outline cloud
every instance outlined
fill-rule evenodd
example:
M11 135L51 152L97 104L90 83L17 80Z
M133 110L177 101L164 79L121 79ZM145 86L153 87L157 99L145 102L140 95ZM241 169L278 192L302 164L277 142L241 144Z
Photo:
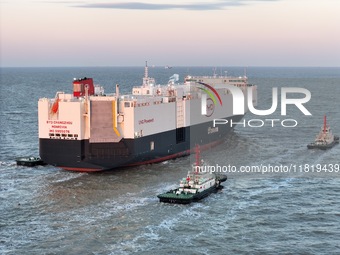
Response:
M134 2L130 2L108 3L91 3L78 5L73 7L96 8L118 9L137 10L175 10L173 9L182 10L195 10L199 11L210 10L221 10L225 9L230 6L240 6L246 4L251 1L241 0L231 0L227 1L223 0L214 1L203 3L186 3L182 4L166 3L156 3ZM271 1L278 1L276 0L268 0ZM257 1L259 0L254 0Z

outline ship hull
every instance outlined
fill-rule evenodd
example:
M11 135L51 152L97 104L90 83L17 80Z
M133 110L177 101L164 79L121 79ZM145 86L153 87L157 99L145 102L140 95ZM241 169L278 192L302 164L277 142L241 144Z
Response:
M119 142L113 143L92 143L88 140L47 139L41 138L39 140L40 158L47 163L68 170L86 172L94 172L114 169L121 167L126 167L160 162L171 159L186 156L193 152L192 149L197 143L204 150L223 142L223 138L234 128L229 125L218 125L218 130L211 131L213 123L210 121L201 124L151 135L132 139L123 139ZM232 118L233 123L238 122L242 119L243 115L239 115L228 118L224 118L229 122Z
M307 145L307 148L310 149L318 149L325 150L330 149L335 146L335 145L339 143L339 140L335 140L331 143L327 144L321 144L323 145L312 143Z

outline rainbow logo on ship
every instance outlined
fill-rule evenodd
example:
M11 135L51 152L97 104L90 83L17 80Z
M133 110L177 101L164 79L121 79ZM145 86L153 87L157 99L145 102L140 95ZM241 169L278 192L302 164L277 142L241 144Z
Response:
M218 100L221 106L222 106L222 101L220 96L216 90L211 86L205 83L201 82L196 82L198 83L206 87L206 88L198 87L198 88L206 93L211 98L214 103L215 106L217 103L216 96ZM210 89L211 91L207 90ZM209 89L206 89L207 87Z

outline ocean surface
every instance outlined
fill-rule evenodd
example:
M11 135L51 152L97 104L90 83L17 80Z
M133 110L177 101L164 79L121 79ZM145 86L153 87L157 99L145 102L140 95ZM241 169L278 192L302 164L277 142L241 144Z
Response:
M280 103L276 112L269 116L258 116L248 113L244 118L247 124L249 120L258 119L265 121L265 126L256 128L242 124L237 126L225 139L222 144L202 153L202 158L211 165L230 166L238 170L228 174L223 191L212 195L200 202L187 205L160 204L156 195L175 187L180 179L186 175L195 156L186 157L161 163L95 174L68 172L52 166L40 166L31 168L16 166L14 159L19 156L38 155L37 100L43 97L53 98L58 90L71 93L73 77L93 77L96 84L103 85L107 93L114 92L115 84L120 84L121 93L130 93L132 86L139 85L144 74L144 67L75 67L71 68L1 68L0 97L0 254L12 255L23 254L214 254L340 254L340 171L340 144L327 151L309 150L305 146L314 140L322 125L324 113L335 134L340 134L340 68L282 68L248 67L246 71L250 83L258 85L259 109L270 109L272 99L271 90L275 87L297 87L308 89L311 93L311 100L304 105L313 115L306 116L294 106L287 106L287 116L281 116ZM174 72L179 74L181 81L186 74L199 75L212 75L213 67L174 67L170 69L157 67L149 69L149 75L156 78L156 82L164 84ZM239 172L242 166L290 168L291 172ZM239 76L244 74L244 67L219 67L215 72ZM299 124L295 127L283 127L280 122L286 119L295 119ZM265 119L279 119L273 128Z

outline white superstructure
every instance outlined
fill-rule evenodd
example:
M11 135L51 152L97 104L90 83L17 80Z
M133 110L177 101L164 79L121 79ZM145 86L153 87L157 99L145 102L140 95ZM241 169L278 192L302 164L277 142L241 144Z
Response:
M171 81L166 85L156 85L154 78L144 77L142 86L132 88L132 95L119 95L118 88L116 93L112 95L94 95L82 97L77 97L59 91L54 99L43 98L39 100L39 137L53 139L89 139L93 142L116 142L123 138L131 139L171 130L182 127L186 127L219 118L231 117L232 101L232 95L228 89L223 88L224 84L233 85L243 90L246 99L246 90L248 86L246 77L210 76L187 76L182 84ZM217 104L208 109L210 116L200 114L202 91L198 89L198 82L204 82L214 87L220 96L223 103L223 107ZM51 109L57 104L57 112ZM254 94L256 93L256 86L252 86ZM252 96L256 101L257 95ZM102 88L99 93L103 94ZM148 75L146 66L146 75Z

